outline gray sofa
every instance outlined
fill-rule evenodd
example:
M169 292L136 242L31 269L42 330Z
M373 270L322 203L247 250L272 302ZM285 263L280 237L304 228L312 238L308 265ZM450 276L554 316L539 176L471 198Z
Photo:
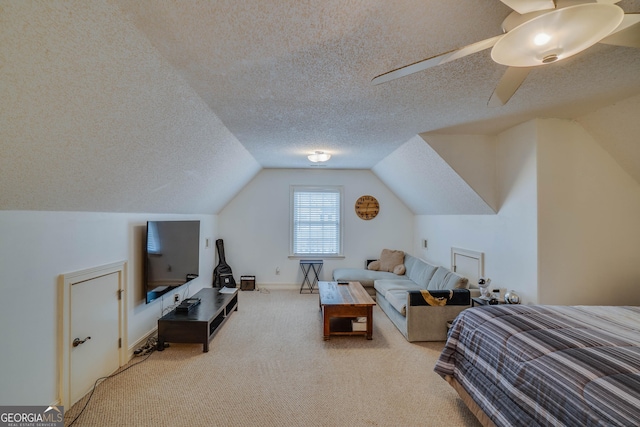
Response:
M408 341L444 341L447 337L447 322L454 319L461 311L470 306L471 293L468 287L468 280L444 267L434 265L405 253L404 263L406 270L404 276L388 272L351 268L338 268L333 271L333 281L359 281L371 295L375 294L376 302ZM446 300L446 305L430 305L433 304L443 304Z

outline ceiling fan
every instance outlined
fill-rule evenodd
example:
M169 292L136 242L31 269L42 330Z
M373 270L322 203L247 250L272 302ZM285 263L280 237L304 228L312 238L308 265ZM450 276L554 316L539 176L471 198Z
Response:
M481 41L407 65L377 76L372 80L372 84L377 85L455 60L492 47L491 56L494 61L508 67L488 102L489 107L503 106L509 100L526 78L532 68L553 63L576 54L599 42L607 44L640 48L640 19L640 13L625 13L617 4L619 0L499 0L513 10L502 23L503 34Z

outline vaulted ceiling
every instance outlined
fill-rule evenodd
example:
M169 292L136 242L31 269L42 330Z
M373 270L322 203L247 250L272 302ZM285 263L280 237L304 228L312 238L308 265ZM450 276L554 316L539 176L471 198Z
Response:
M298 1L243 0L205 1L112 0L25 2L0 0L0 177L2 184L0 209L72 210L216 213L262 168L311 168L306 155L318 149L334 155L325 168L372 169L399 149L408 150L420 133L494 134L535 117L576 118L600 140L608 141L608 151L628 161L627 170L640 169L636 140L638 101L626 101L630 110L608 107L640 94L640 49L599 44L567 60L534 69L511 100L504 107L488 108L487 101L506 68L492 61L488 50L378 86L371 85L371 78L392 69L502 33L499 26L511 10L498 0ZM624 0L618 3L626 12L640 12L640 0Z

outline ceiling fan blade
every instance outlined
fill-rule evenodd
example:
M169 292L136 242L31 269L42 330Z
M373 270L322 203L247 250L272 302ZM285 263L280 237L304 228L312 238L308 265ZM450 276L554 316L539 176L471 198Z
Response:
M640 24L640 13L632 13L630 14L625 14L622 23L609 35L599 42L602 43L611 45L631 47L640 48Z
M503 35L499 35L489 39L474 43L465 47L437 55L393 70L377 76L372 79L372 84L376 85L409 75L426 69L452 61L460 58L486 49L493 46Z
M477 42L454 51L448 56L440 61L439 65L458 59L471 54L487 49L495 45L498 40L504 36L504 34L481 41Z
M401 67L374 77L371 82L374 86L383 83L399 78L439 65L442 60L456 51L454 50L425 59L406 66Z
M537 11L544 10L555 9L555 2L552 0L501 0L502 4L503 3L520 14L524 14Z
M517 90L526 78L532 67L508 67L505 73L498 84L487 104L490 107L497 107L505 105Z

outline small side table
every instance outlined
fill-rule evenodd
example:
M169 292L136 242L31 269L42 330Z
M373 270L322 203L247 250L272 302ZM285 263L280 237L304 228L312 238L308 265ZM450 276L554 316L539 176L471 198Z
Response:
M473 307L477 305L480 306L485 306L492 305L488 303L490 300L483 299L479 297L473 297L471 303L471 307ZM505 304L505 300L498 300L498 304Z
M312 294L317 289L317 285L319 280L319 276L323 266L323 260L300 260L300 266L303 273L303 280L300 289L301 295L304 291Z

